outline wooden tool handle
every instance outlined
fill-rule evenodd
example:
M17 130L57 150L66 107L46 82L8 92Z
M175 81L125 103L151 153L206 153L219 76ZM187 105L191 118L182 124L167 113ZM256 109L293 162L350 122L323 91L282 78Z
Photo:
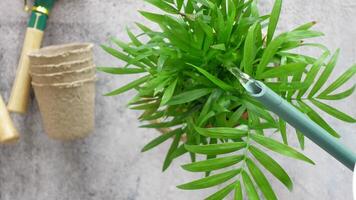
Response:
M21 55L18 68L16 77L13 86L10 98L8 104L8 110L12 112L22 113L26 113L28 108L29 96L31 85L31 78L29 74L29 58L27 54L32 51L40 48L42 41L43 35L43 31L35 28L27 28L24 44Z
M16 142L19 138L19 134L14 126L14 125L11 119L5 104L0 94L0 143L12 143Z

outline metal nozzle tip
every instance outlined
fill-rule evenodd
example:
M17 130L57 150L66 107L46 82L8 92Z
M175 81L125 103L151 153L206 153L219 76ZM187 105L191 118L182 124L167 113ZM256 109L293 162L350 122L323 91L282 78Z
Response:
M247 74L241 71L239 68L235 67L233 68L229 68L229 71L237 78L238 78L242 85L243 84L244 84L250 80L252 80L250 76Z

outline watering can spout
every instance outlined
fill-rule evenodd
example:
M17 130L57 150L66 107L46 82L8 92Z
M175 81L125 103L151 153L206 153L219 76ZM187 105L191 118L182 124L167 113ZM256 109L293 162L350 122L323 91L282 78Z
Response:
M351 170L354 170L355 165L356 161L356 154L345 146L340 143L337 139L333 137L325 130L312 120L306 115L300 111L295 107L277 94L263 83L259 81L255 80L248 75L244 73L238 68L230 68L230 72L240 80L240 82L246 90L248 94L254 98L262 104L269 110L273 112L287 122L296 129L298 130L331 155Z

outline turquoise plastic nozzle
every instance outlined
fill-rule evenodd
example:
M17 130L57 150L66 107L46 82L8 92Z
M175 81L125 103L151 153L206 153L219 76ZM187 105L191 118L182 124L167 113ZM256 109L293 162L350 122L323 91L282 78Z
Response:
M302 133L316 144L326 151L335 158L351 170L353 170L356 162L356 154L349 149L345 146L340 143L337 139L333 137L325 130L292 105L277 94L260 81L251 80L253 81L248 81L245 85L246 90L249 94L261 103L268 109L276 114Z
M238 68L231 68L230 71L233 75L237 77L248 93L248 94L261 103L268 109L276 114L302 133L311 140L339 161L344 165L351 170L353 170L356 162L356 154L345 146L340 143L337 139L333 137L325 130L308 117L303 113L297 109L287 101L281 97L263 83L259 81L253 79L248 75L244 73Z

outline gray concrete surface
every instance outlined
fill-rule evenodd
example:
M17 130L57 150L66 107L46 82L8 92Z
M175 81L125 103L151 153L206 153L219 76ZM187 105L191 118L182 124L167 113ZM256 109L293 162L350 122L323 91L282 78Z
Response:
M134 93L129 93L116 97L104 97L100 95L130 81L132 77L118 77L99 74L97 97L96 130L89 138L79 141L64 143L48 139L42 128L40 116L36 102L32 101L29 114L25 116L14 116L17 125L22 134L20 143L14 146L0 146L0 200L75 200L79 199L134 200L171 200L202 199L214 190L192 191L182 191L175 188L175 185L200 177L198 175L185 172L178 166L186 162L187 158L179 159L166 173L161 173L161 165L168 146L164 145L143 155L140 151L144 144L157 135L155 131L136 128L139 124L136 119L139 113L126 109L125 104ZM135 10L147 8L142 1L122 0L107 0L103 1L85 0L66 1L59 0L49 21L44 41L45 45L82 41L92 42L98 45L106 42L109 36L116 36L126 40L125 26L132 27L134 21L142 20ZM342 48L340 60L334 77L342 73L347 67L356 62L356 2L352 0L301 0L297 1L285 0L280 30L286 30L304 22L315 20L319 23L316 28L327 33L323 40L331 49ZM291 159L279 158L295 182L294 190L290 193L278 181L271 181L281 200L352 200L352 173L309 141L307 141L305 153L316 161L317 166L311 166ZM7 101L14 78L28 16L22 10L22 0L2 0L0 4L0 92ZM340 132L343 137L340 141L356 151L356 135L355 126L327 117L327 121ZM121 64L95 46L96 64L112 66ZM356 99L354 94L349 100L332 104L356 117ZM262 1L263 11L270 8L272 0Z

